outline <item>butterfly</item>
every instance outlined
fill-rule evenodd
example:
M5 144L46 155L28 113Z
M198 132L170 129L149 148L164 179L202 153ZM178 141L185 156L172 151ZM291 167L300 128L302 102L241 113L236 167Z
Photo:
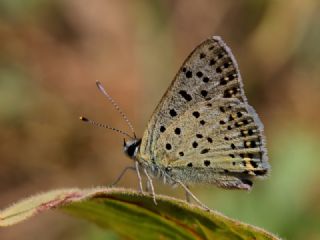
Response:
M231 51L220 37L215 36L206 40L196 47L182 65L171 84L153 113L145 131L141 138L136 137L132 125L125 115L102 86L100 82L96 82L99 89L111 102L124 118L133 132L133 137L122 131L93 121L83 117L80 118L86 122L112 129L128 137L123 146L125 154L133 160L139 181L140 191L143 192L141 171L145 174L155 203L156 201L152 178L161 178L166 184L179 185L201 206L208 209L189 189L187 185L200 184L214 184L220 188L250 190L253 184L252 180L256 178L262 178L268 175L270 168L268 161L263 125L255 111L248 103L244 91L242 81L237 63ZM121 178L126 170L133 167L128 167L122 173L117 181Z

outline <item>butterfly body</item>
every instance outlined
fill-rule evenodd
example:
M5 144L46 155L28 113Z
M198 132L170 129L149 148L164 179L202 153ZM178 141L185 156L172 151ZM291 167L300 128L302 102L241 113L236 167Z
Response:
M267 159L263 130L263 126L254 110L247 102L243 89L240 73L235 59L230 50L219 37L212 37L203 42L191 53L182 66L154 112L141 139L136 139L125 146L125 152L138 163L140 169L144 169L153 176L163 178L165 182L191 184L213 184L225 188L250 190L253 178L266 176L270 168Z

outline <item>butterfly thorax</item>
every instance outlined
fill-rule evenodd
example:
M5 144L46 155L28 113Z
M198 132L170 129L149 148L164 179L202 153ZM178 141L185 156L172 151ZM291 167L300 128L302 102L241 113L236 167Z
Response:
M133 159L135 159L136 156L138 152L139 148L141 144L141 139L137 138L136 138L129 141L124 141L123 149L125 154L129 157Z

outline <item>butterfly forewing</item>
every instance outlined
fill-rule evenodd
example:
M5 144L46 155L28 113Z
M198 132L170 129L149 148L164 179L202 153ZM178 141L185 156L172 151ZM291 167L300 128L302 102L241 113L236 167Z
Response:
M248 104L243 90L241 77L235 60L230 50L219 37L213 37L200 44L189 56L182 66L154 113L143 136L140 151L140 157L146 161L150 161L162 168L172 169L171 175L173 179L180 179L186 182L211 182L227 187L242 188L239 179L254 176L262 176L267 173L268 165L264 143L263 128L258 117L252 108Z

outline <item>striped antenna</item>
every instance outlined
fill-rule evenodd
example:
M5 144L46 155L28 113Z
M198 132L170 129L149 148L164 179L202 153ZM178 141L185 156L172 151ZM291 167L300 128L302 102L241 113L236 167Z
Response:
M109 129L123 135L132 139L133 139L135 138L131 136L127 133L123 131L112 127L108 125L99 123L82 116L80 116L80 120L86 123L99 127Z
M99 81L96 81L96 84L98 88L103 95L107 97L107 98L111 103L115 109L119 112L122 117L126 122L132 132L135 138L136 135L133 127L131 123L125 114L120 108L116 102L113 99L106 91L102 85Z

